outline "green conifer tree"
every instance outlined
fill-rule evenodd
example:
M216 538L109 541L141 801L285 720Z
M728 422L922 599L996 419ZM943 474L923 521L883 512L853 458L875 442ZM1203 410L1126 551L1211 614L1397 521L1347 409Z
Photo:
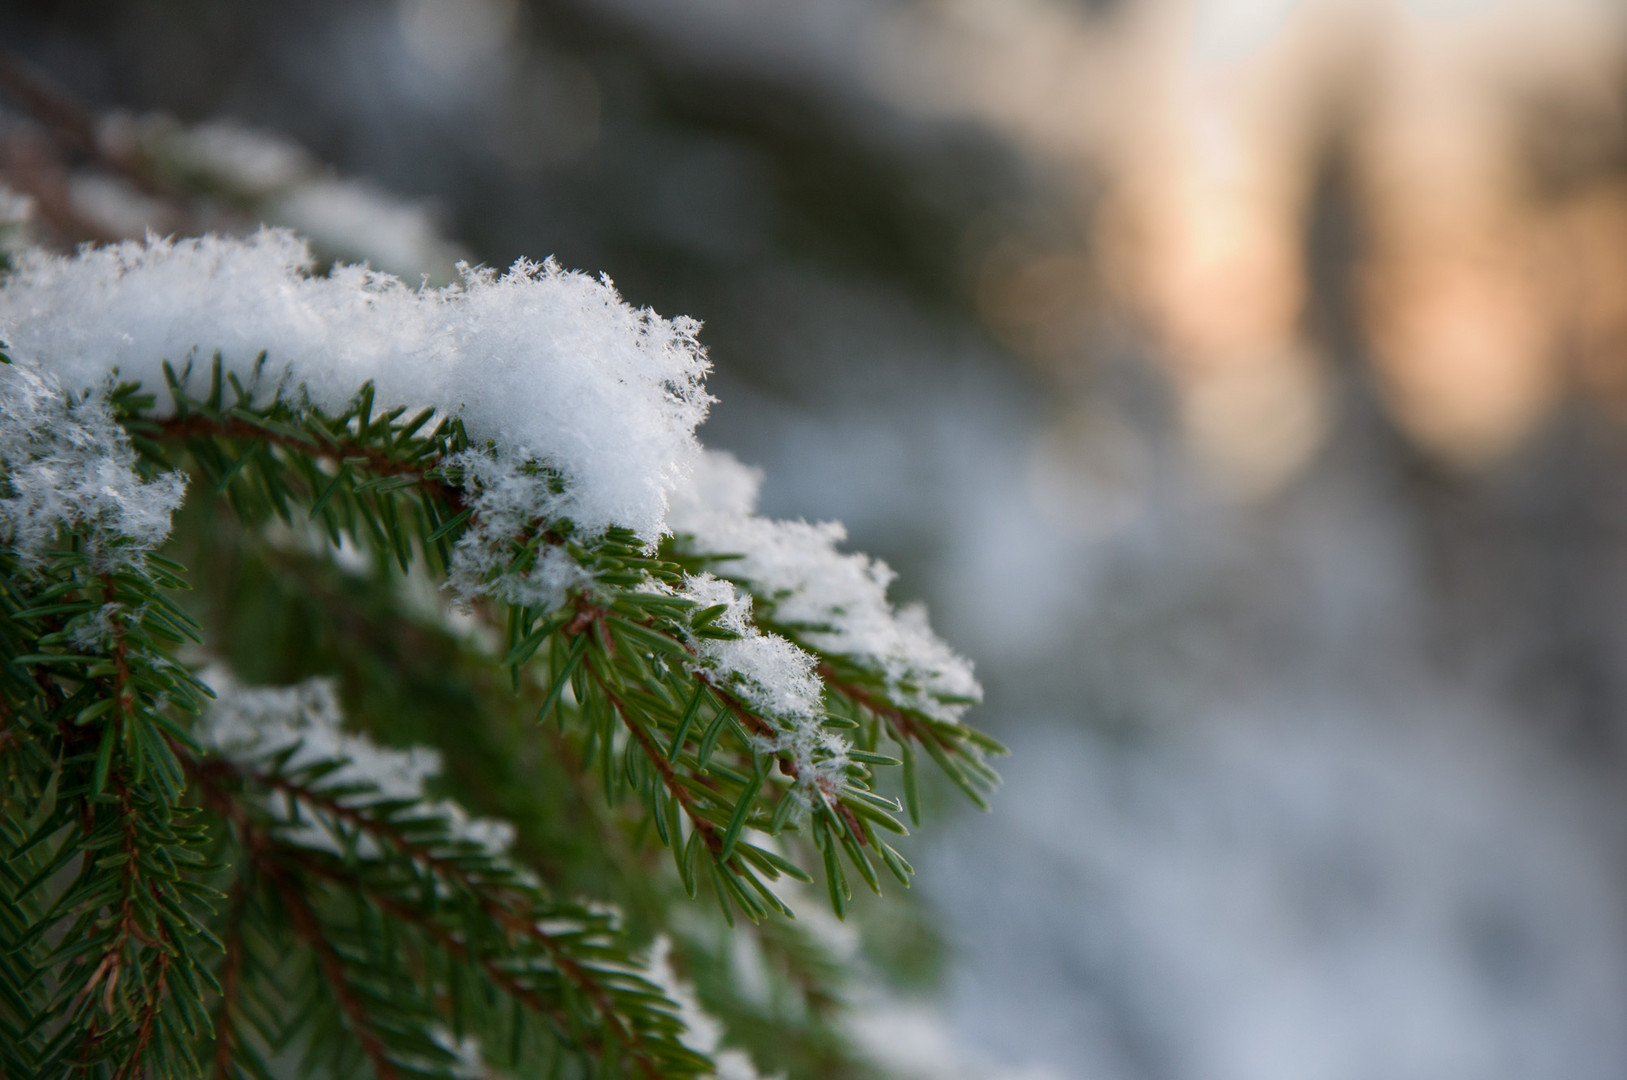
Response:
M843 917L855 893L913 873L895 841L922 814L918 762L923 756L979 806L996 779L985 760L1001 748L960 721L980 693L967 665L930 634L919 611L890 606L885 566L839 551L840 528L757 518L753 474L694 441L708 401L695 324L628 308L605 282L530 263L433 291L351 267L314 275L301 242L272 231L246 240L148 241L60 256L21 250L0 280L0 665L0 1077L330 1077L872 1075L839 1026L844 964L802 913L822 904ZM772 983L766 997L737 985L727 933L750 933Z

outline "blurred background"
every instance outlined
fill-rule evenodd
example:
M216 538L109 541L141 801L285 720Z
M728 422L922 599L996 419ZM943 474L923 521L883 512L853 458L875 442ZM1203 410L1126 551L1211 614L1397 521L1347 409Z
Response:
M319 253L444 282L459 258L501 267L523 254L609 274L631 302L703 319L719 401L702 437L766 469L765 513L846 521L854 543L902 571L894 595L928 600L939 630L976 661L990 696L974 719L1014 748L994 814L943 810L910 853L946 955L929 985L890 991L859 1011L854 1034L906 1075L1151 1080L1417 1080L1627 1077L1627 104L1627 8L1606 0L295 0L273 5L176 0L10 0L1 18L0 104L0 180L33 197L47 243L279 222L313 236Z

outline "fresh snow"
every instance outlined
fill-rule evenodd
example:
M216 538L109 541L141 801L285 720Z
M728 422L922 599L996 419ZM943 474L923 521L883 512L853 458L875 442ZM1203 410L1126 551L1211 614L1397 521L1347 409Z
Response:
M339 413L367 380L375 382L378 409L431 407L460 418L476 443L491 441L508 461L541 460L563 475L566 490L542 508L591 534L619 524L651 543L664 533L667 499L700 451L694 432L711 403L701 384L709 365L696 339L699 324L687 318L668 320L624 303L609 282L546 263L517 262L507 273L466 268L462 282L440 289L410 288L393 277L356 266L334 266L326 276L314 276L308 245L284 230L262 230L246 240L215 237L123 243L62 256L26 251L0 291L0 336L16 355L36 362L71 390L99 391L113 373L165 396L161 362L207 368L213 353L247 385L262 351L267 357L257 400L281 393Z
M668 521L675 532L692 536L699 552L740 556L721 565L723 572L747 585L769 610L771 621L811 648L846 658L883 679L889 700L945 722L958 722L968 705L982 696L970 664L930 631L924 609L914 605L896 611L885 597L894 572L881 561L837 550L846 535L841 524L768 520L754 515L761 474L722 452L705 452L697 463L691 482L676 494Z
M113 562L161 543L183 494L180 476L141 480L127 439L107 410L104 394L116 380L141 382L165 406L163 362L192 371L195 393L214 354L262 403L276 395L337 414L372 380L376 409L428 407L461 419L477 448L454 458L475 513L455 549L449 585L460 602L484 596L547 610L593 582L562 548L549 548L524 574L507 570L515 547L539 521L570 519L584 536L623 526L651 545L670 531L689 535L700 553L738 555L722 568L757 597L760 617L807 648L847 659L880 681L891 702L941 721L956 722L981 692L970 665L931 632L920 607L895 610L885 595L894 574L884 563L837 549L846 536L840 524L773 521L754 515L760 476L725 454L703 452L694 432L711 402L701 385L708 366L693 319L667 319L626 305L607 281L521 260L505 274L467 268L457 286L415 289L363 267L339 266L314 276L308 246L286 231L263 230L249 238L146 239L60 256L25 250L0 289L0 334L15 361L0 372L0 537L27 560L45 550L61 527L84 528L99 559ZM704 575L687 579L684 593L701 607L725 604L719 625L736 632L734 640L694 639L699 665L785 733L768 751L790 752L811 778L835 781L846 763L845 743L826 732L815 658L790 640L752 625L752 600L726 581Z
M447 463L459 469L472 513L469 526L456 542L447 585L463 607L479 596L489 595L508 603L550 610L565 602L568 589L588 583L591 577L560 546L546 547L528 570L523 573L508 569L517 544L523 543L539 518L553 517L549 510L560 501L549 488L548 476L525 463L477 449L456 455Z
M0 540L28 566L37 562L63 528L83 530L87 550L102 569L114 569L133 560L168 536L171 515L184 498L184 479L177 473L144 482L133 469L134 457L126 435L99 396L70 396L52 374L19 357L0 366Z
M776 735L751 737L757 752L774 755L787 754L796 767L798 797L810 808L814 800L836 795L844 783L850 744L844 737L823 726L822 684L816 673L817 658L783 637L760 630L751 620L751 595L738 595L732 582L706 574L689 576L678 595L694 602L700 611L721 604L725 609L711 624L739 636L727 639L696 636L690 642L696 653L696 668L706 673L710 681L733 694L756 714L775 725Z
M285 772L325 760L344 763L323 777L322 786L371 785L375 793L344 796L338 801L356 807L387 800L426 800L426 783L441 771L438 753L418 746L405 751L381 747L361 735L346 733L333 682L320 678L287 687L253 688L241 686L229 672L219 666L206 669L200 677L217 696L193 732L199 743L249 767L291 750L283 768ZM506 854L514 834L513 826L503 821L471 818L458 804L443 800L425 802L424 810L441 818L455 836L475 843L491 854ZM272 800L269 808L285 818L284 838L311 847L342 852L341 840L326 830L310 812L294 813L284 800Z
M751 595L738 595L732 583L706 574L689 577L679 595L694 602L702 610L721 604L726 609L712 623L739 636L732 639L697 637L692 641L703 667L721 676L724 687L737 695L763 716L798 722L821 718L821 685L815 673L815 658L779 635L763 632L751 622Z

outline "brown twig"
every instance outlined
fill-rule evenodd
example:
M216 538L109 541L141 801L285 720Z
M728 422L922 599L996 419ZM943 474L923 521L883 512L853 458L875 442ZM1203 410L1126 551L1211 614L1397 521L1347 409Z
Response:
M166 989L167 973L171 958L167 951L160 951L158 955L156 980L149 989L147 1001L138 1030L136 1042L125 1064L116 1075L115 1080L126 1080L134 1076L150 1042L155 1021L161 1008Z
M385 1046L370 1029L366 1012L353 993L339 957L325 936L319 920L302 893L282 874L273 868L271 879L283 901L298 935L315 953L325 978L331 987L352 1032L360 1043L378 1080L395 1080L397 1073L387 1058Z
M248 890L240 876L233 884L230 891L226 926L223 935L225 951L220 977L221 995L216 1017L215 1074L221 1080L230 1080L233 1055L233 1031L231 1016L241 989L241 970L243 946L241 935L241 926L248 900Z
M219 419L194 413L186 416L154 421L158 429L153 436L156 440L181 440L203 436L220 437L243 441L255 441L282 447L330 461L341 461L346 458L365 458L370 471L383 476L413 476L418 478L420 487L427 493L440 498L454 507L462 507L463 490L443 481L424 476L425 471L418 463L396 460L380 449L347 442L340 442L327 446L270 430L238 419Z
M319 918L275 861L268 856L270 841L220 782L221 774L241 774L240 770L221 760L200 761L170 742L188 774L198 784L208 805L231 821L255 866L275 887L300 939L312 950L351 1028L379 1080L394 1080L397 1072L385 1057L385 1047L370 1030L365 1011L352 993L341 962L324 936ZM217 1070L223 1066L217 1042ZM224 1067L229 1067L231 1058L225 1057Z
M862 686L840 679L833 666L821 660L816 669L826 685L855 701L871 712L888 719L903 735L923 743L930 737L938 745L948 753L957 754L962 752L958 744L933 737L920 722L903 710L878 697Z
M569 1016L565 1011L551 1006L534 991L522 985L512 974L505 971L494 961L475 956L469 944L419 910L403 904L391 897L369 890L365 881L309 857L297 850L284 848L280 853L281 858L297 864L302 871L336 884L365 892L369 899L383 910L418 927L435 938L438 944L464 961L478 963L493 981L532 1010L548 1017L562 1027L569 1027ZM590 1048L597 1049L597 1043L590 1043Z
M120 776L115 775L114 782L123 821L122 825L125 887L120 906L118 934L113 944L105 951L96 971L80 993L89 995L99 983L104 983L104 1004L110 1015L114 1010L113 998L125 963L123 954L133 939L157 950L155 965L156 973L145 985L146 1000L137 1029L135 1043L114 1080L128 1080L140 1065L152 1037L153 1027L167 991L167 975L170 962L169 942L159 943L147 941L137 925L134 910L134 895L143 885L138 865L139 846L135 822L136 817L128 788ZM157 895L152 882L144 883L156 900Z
M714 855L722 852L722 839L717 833L716 825L700 813L693 794L681 781L675 770L641 725L631 719L626 706L589 661L587 666L590 673L605 695L618 717L638 744L652 766L656 768L672 796L678 800L695 829L700 832L707 847ZM607 746L603 752L611 752Z
M120 771L110 765L109 778L117 799L124 864L122 876L124 886L120 902L117 935L103 954L100 963L81 993L89 995L105 978L104 999L108 1013L113 1013L112 997L123 966L122 955L132 938L139 936L134 910L134 897L141 887L139 864L140 847L135 812L129 789ZM129 673L122 629L115 628L112 654L114 659L113 697L118 706L110 722L113 728L102 737L119 739L124 716L129 704ZM115 588L110 575L102 575L105 599L111 603Z

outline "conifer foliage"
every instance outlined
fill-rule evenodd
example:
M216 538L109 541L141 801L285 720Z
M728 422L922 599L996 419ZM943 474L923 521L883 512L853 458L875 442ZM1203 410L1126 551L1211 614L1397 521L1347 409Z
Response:
M755 516L756 474L695 441L708 401L696 325L628 308L606 282L532 263L435 291L348 266L313 275L304 245L282 232L242 240L146 241L59 256L20 252L0 282L0 794L0 1077L751 1076L752 1064L732 1046L783 1044L773 1067L851 1074L858 1067L828 1030L834 981L789 907L806 881L840 917L855 893L913 873L895 842L922 813L916 763L925 758L981 806L999 745L960 722L980 692L967 664L930 633L921 611L890 606L884 565L839 550L841 529ZM738 1009L718 990L724 1032L674 973L673 934L704 905L757 939L795 988L796 1008Z

